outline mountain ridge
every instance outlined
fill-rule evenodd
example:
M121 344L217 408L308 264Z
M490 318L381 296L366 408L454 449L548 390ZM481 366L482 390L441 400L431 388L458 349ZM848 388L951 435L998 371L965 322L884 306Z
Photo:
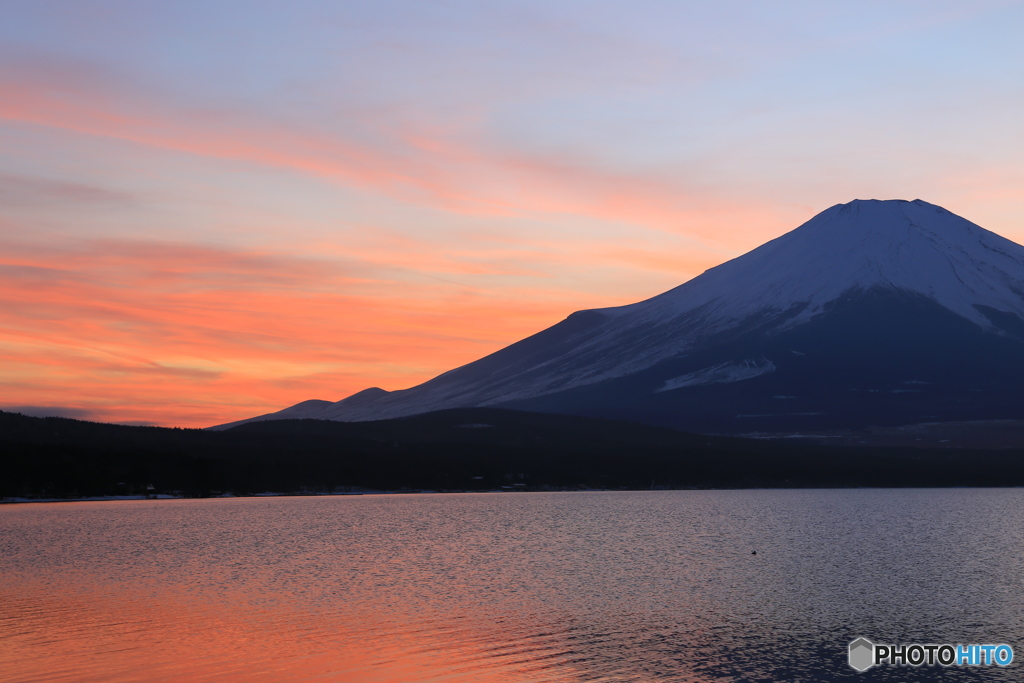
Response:
M837 382L834 394L879 391L848 386L844 362L870 376L875 365L916 367L923 379L897 379L953 387L942 366L983 354L996 358L1024 381L1024 247L923 200L856 200L828 208L797 228L653 298L624 306L578 311L552 327L410 389L391 392L366 390L334 404L290 408L254 420L304 417L347 421L390 418L455 407L488 406L627 419L689 430L734 433L749 431L750 416L784 414L774 425L758 423L757 429L845 428L871 425L890 414L905 419L1018 419L1024 414L1006 414L974 396L999 372L998 367L974 363L975 376L955 379L974 407L957 412L945 404L956 399L921 402L921 412L861 396L861 406L853 410L815 382L814 373ZM813 418L818 410L777 408L794 391L809 405L823 403L859 416L850 424ZM844 334L862 338L860 348L850 348L845 361L833 358L828 345L842 344L827 327L846 329L842 316L857 320L870 334L848 329ZM914 346L934 360L933 368L917 368ZM708 415L702 402L713 400L723 418ZM996 393L1005 398L1016 394L1003 382ZM959 340L942 354L936 342ZM778 341L792 338L794 348L780 348ZM901 336L894 336L885 326L897 326ZM819 340L803 333L818 329Z

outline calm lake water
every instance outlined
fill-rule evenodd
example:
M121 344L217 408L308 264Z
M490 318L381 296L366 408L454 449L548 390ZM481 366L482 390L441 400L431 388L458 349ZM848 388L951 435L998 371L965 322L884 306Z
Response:
M1024 490L904 490L705 491L407 495L0 505L0 679L4 681L266 681L311 680L364 682L717 681L1024 680ZM876 668L859 675L846 665L847 643L859 635L881 643L1010 643L1016 651L1015 663L1006 669Z

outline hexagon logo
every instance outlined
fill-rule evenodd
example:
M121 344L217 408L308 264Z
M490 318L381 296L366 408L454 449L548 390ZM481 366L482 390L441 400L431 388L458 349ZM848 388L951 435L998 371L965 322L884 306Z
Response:
M860 672L862 672L873 666L873 655L874 645L865 638L860 637L849 644L849 663L851 667Z

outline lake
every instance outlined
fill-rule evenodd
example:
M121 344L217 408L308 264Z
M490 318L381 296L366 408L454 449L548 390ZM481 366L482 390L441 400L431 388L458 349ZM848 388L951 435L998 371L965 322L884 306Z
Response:
M874 490L864 489L385 495L63 503L0 506L0 681L330 681L377 682L773 681L1024 680L1024 491L1017 489ZM846 662L848 643L860 635L878 643L1009 643L1018 655L1008 668L876 667L858 675Z

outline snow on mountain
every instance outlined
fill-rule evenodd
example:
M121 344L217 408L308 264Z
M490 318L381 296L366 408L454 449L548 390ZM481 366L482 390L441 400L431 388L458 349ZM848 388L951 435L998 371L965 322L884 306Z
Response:
M1024 311L1024 248L942 208L919 200L903 201L856 200L827 209L798 228L657 297L632 305L602 311L615 315L666 319L707 305L710 323L725 324L761 310L783 311L797 304L807 306L790 321L791 326L807 320L848 290L885 286L918 293L983 326L990 324L974 306L979 304L1017 313Z
M778 335L817 319L853 294L883 291L924 298L989 333L1002 334L999 315L1024 323L1024 248L937 206L918 200L858 200L826 210L796 229L660 295L632 305L576 312L559 324L475 362L443 374L419 386L400 391L369 390L333 404L314 403L299 409L302 404L262 418L303 417L340 420L384 419L445 408L507 404L513 405L645 373L655 366L679 365L643 392L668 394L695 386L743 383L774 373L781 359L756 356L721 358L703 367L691 368L677 362L723 341L756 331L761 335Z
M680 388L705 384L726 383L735 382L755 377L772 372L776 369L775 363L763 357L759 359L748 359L741 362L726 362L682 375L667 380L656 392L669 391Z

